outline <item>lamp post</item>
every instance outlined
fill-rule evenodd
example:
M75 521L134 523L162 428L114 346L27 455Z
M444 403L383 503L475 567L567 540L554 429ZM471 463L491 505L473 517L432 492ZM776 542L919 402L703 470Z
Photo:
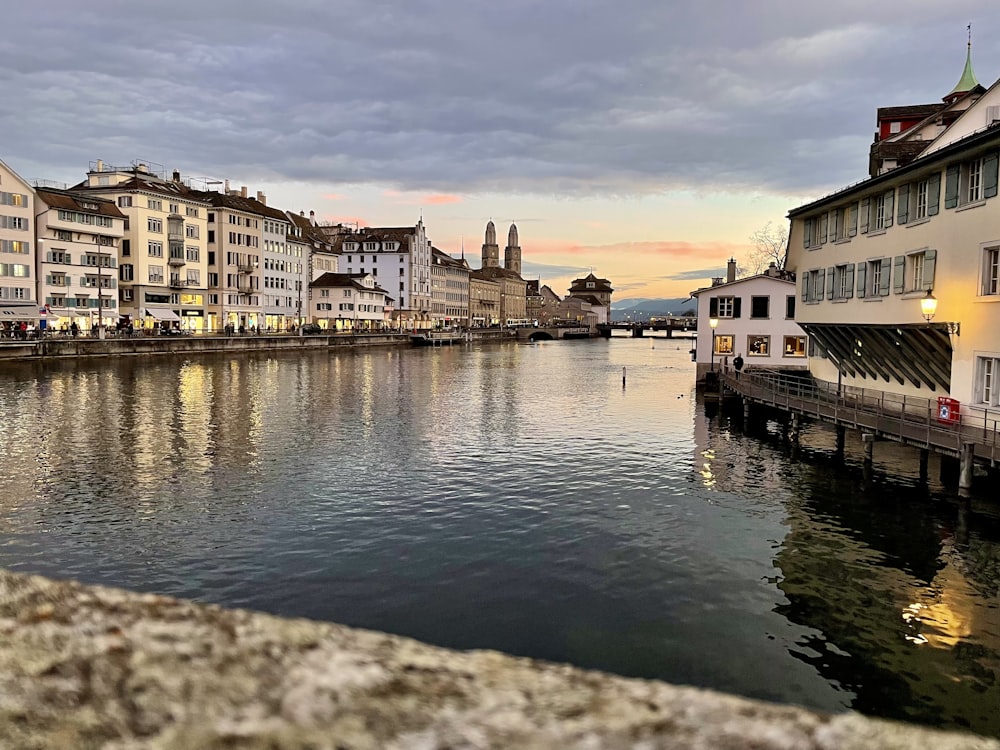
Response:
M714 372L714 354L716 346L716 329L720 320L715 317L711 317L709 323L712 331L711 350L711 371Z
M935 316L938 302L932 293L932 289L928 288L926 294L921 300L921 311L923 316L929 324Z

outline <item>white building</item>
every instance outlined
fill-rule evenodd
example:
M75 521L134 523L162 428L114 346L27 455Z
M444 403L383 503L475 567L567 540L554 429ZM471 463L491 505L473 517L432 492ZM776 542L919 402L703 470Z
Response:
M7 326L24 321L38 321L39 315L35 277L36 259L34 240L35 192L30 185L0 160L0 322Z
M348 274L326 273L310 284L311 291L309 312L310 322L318 323L322 328L331 331L370 331L383 330L389 321L392 310L392 300L388 292L378 286L373 274Z
M720 369L740 354L744 361L744 370L762 369L807 369L807 336L795 321L796 305L796 289L794 281L772 267L763 274L735 280L735 262L730 260L728 280L691 293L698 303L698 333L696 347L697 378L702 379L711 368ZM713 320L718 322L714 330L710 324Z
M38 241L38 270L39 300L46 312L44 319L46 327L69 330L75 322L80 330L89 331L98 325L113 329L119 321L118 288L118 254L125 231L125 217L114 201L97 196L47 188L37 188L36 232Z

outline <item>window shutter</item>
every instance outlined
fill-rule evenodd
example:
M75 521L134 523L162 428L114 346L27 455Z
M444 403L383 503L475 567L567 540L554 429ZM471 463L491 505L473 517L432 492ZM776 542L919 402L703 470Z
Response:
M867 264L863 262L857 264L857 298L864 298L866 295L866 278Z
M734 297L733 302L733 318L741 318L741 297Z
M833 299L835 286L835 267L828 267L827 272L826 285L827 299Z
M710 297L709 304L709 317L714 318L718 318L718 297Z
M848 231L848 236L853 237L857 235L858 231L858 222L859 204L855 203L850 206L850 217Z
M828 216L825 212L820 218L820 244L823 244L827 242Z
M870 198L866 198L860 202L860 229L861 233L866 233L869 231L870 215Z
M958 202L959 182L959 176L960 166L957 164L952 164L947 168L946 173L945 202L945 208L955 208Z
M940 184L941 180L940 171L928 178L927 197L927 212L928 216L933 216L939 214L940 188Z
M854 288L855 266L854 264L849 264L844 271L847 274L846 285L846 296L851 299L854 295Z
M998 190L998 152L994 150L984 158L983 168L984 190L983 194L985 198L996 197Z
M68 264L72 264L71 256L69 253L65 253L64 263Z
M878 291L879 295L884 297L889 295L891 258L884 258L880 260L881 265L880 288Z
M925 289L932 289L935 281L936 257L937 253L935 249L929 249L925 251L923 273L923 282Z
M46 258L47 262L53 262L52 252L50 251L46 253Z
M803 248L807 249L810 245L812 233L812 228L814 219L806 219L803 224Z
M909 218L908 214L909 200L909 184L899 187L898 208L897 220L899 224L903 224L907 223Z
M803 302L809 302L809 282L810 274L807 272L802 275L802 284L801 293Z
M896 256L894 260L893 277L893 285L894 293L899 294L903 293L905 281L905 256Z
M826 273L824 269L819 269L817 273L817 281L814 289L813 290L813 297L814 301L820 301L823 299L825 278Z
M885 195L884 227L887 228L893 225L895 189L890 189Z
M833 241L840 239L842 235L841 228L839 227L840 211L832 211L829 215L830 238Z

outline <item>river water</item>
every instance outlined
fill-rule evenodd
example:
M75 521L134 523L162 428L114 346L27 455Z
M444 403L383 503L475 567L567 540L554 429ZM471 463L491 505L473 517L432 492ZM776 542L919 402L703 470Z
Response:
M485 648L833 711L847 710L1000 736L1000 512L994 496L961 501L938 482L934 457L929 486L920 485L915 452L880 442L873 474L862 471L860 445L850 434L844 463L834 460L832 432L808 426L793 457L776 424L750 426L697 400L687 342L616 340L272 355L137 358L0 366L0 567L384 630L455 648Z

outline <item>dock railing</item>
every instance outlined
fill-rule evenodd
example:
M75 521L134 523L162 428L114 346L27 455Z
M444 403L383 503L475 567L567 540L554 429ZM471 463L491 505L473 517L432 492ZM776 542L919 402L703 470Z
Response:
M1000 410L963 408L957 421L947 422L938 420L938 399L906 395L815 380L808 373L794 374L763 370L744 371L738 379L732 369L721 373L722 387L752 401L838 425L843 425L911 445L932 449L950 455L960 455L963 445L973 443L976 457L992 461L1000 460Z

